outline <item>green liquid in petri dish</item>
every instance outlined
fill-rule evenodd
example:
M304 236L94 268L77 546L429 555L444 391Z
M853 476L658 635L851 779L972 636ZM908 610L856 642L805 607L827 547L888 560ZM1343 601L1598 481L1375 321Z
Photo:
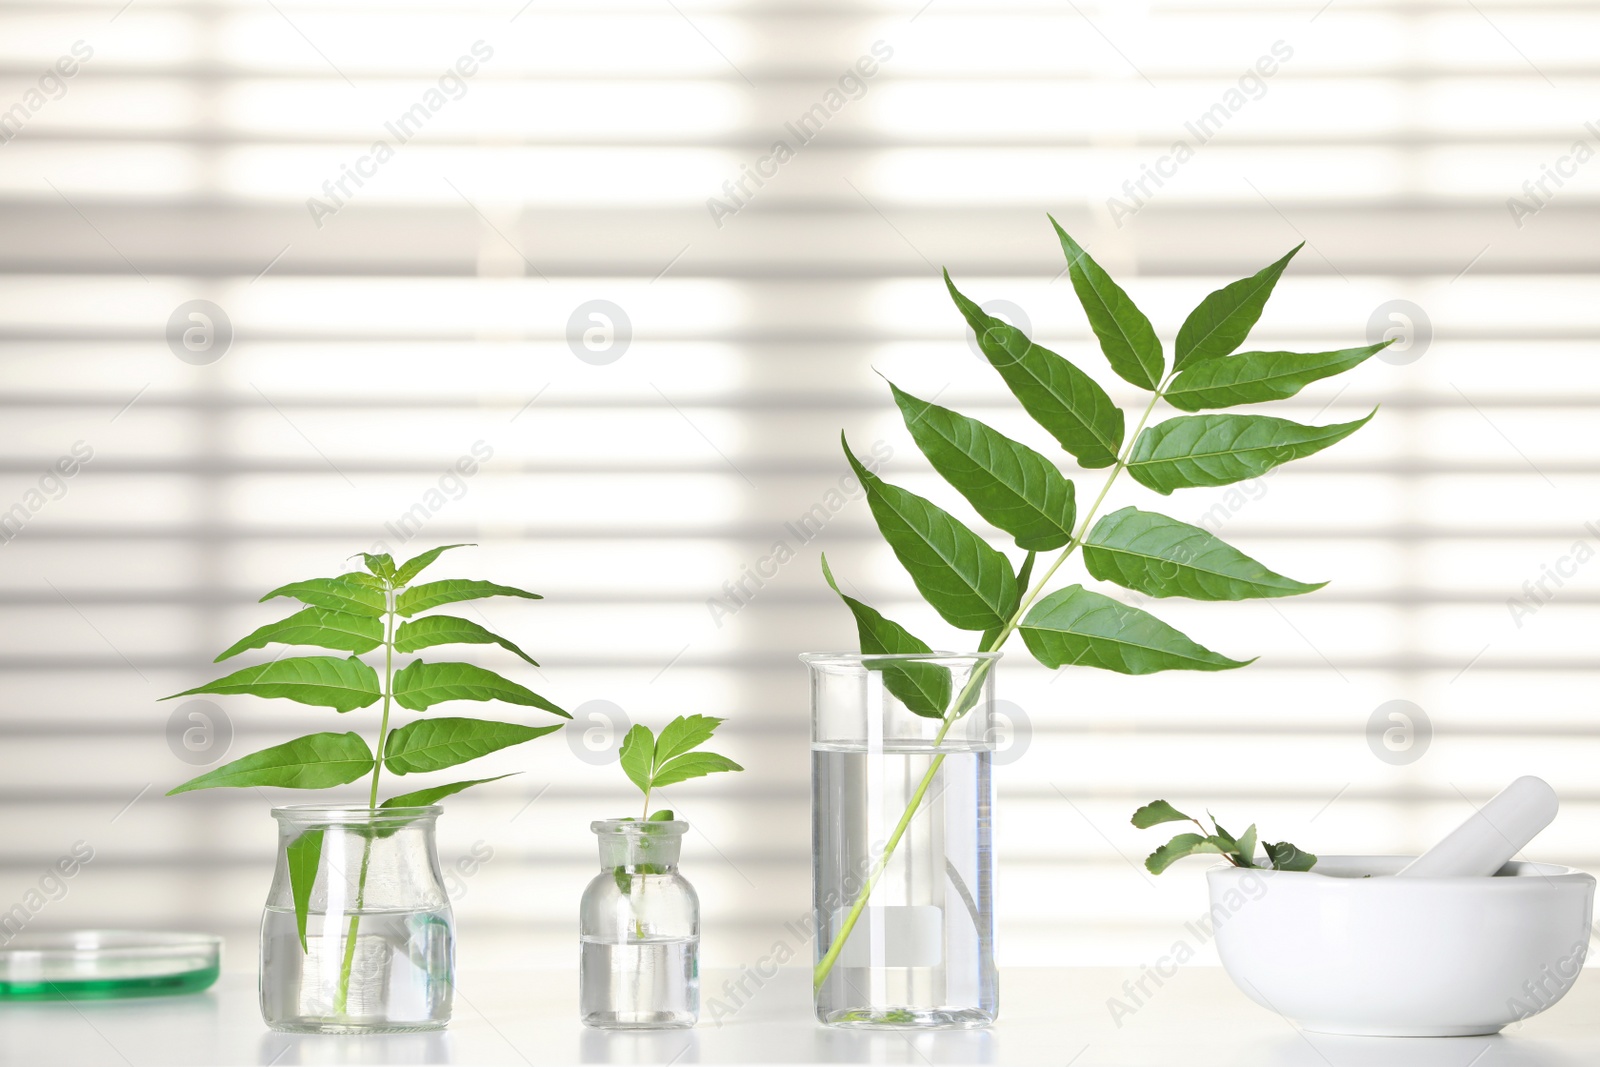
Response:
M218 978L220 967L220 939L211 935L88 930L54 934L25 934L0 949L0 1002L121 999L197 993L211 986Z
M218 977L219 968L213 967L156 976L47 981L7 981L0 978L0 1000L16 1001L113 999L181 994L201 991L212 985Z

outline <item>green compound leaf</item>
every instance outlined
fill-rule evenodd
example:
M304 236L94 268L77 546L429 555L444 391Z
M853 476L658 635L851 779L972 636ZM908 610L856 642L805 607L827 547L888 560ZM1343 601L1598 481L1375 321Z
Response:
M1263 846L1272 864L1273 869L1283 871L1307 871L1313 868L1318 859L1316 855L1302 851L1288 841L1277 843L1268 843Z
M1197 854L1222 854L1224 850L1216 839L1192 833L1176 835L1171 841L1157 849L1145 861L1146 868L1153 874L1160 874L1178 859Z
M1015 327L989 315L955 288L946 271L944 275L950 294L976 336L979 348L1030 416L1086 468L1102 468L1115 463L1125 430L1123 413L1093 379L1058 354L1037 345Z
M323 732L308 735L253 753L214 769L170 790L168 795L206 788L264 786L311 789L347 784L360 778L372 769L374 760L366 741L354 732L341 733Z
M473 786L484 784L512 776L519 772L482 779L463 781L423 789L389 798L380 804L380 808L422 807L431 805L446 797L453 795Z
M560 729L561 725L540 727L478 719L441 717L420 720L391 731L385 748L384 766L397 775L440 770L478 758L491 752L528 741Z
M1225 356L1236 350L1256 323L1279 278L1291 259L1304 246L1304 241L1280 259L1252 276L1232 283L1208 295L1190 314L1181 327L1176 340L1174 370L1182 371L1193 364Z
M1176 408L1189 412L1285 399L1294 395L1308 384L1352 369L1392 343L1392 339L1375 345L1320 353L1301 353L1278 351L1253 351L1197 363L1176 376L1163 395Z
M501 701L539 708L570 719L570 714L536 693L491 671L470 664L454 662L428 663L417 660L394 675L393 697L400 706L417 712L449 700Z
M246 668L192 689L160 699L167 700L194 694L246 694L266 698L286 698L303 704L332 707L340 713L369 706L382 697L378 676L372 668L353 656L344 659L324 656L288 658Z
M890 382L890 387L912 437L937 472L969 501L982 517L1013 536L1020 549L1046 551L1063 546L1071 539L1075 513L1074 487L1046 457L977 420L907 394Z
M1148 319L1121 288L1110 277L1062 228L1052 215L1050 219L1068 261L1071 282L1104 354L1115 372L1126 381L1145 390L1155 390L1165 373L1164 355L1161 343Z
M260 598L261 602L281 596L294 598L309 606L368 616L382 616L386 603L380 580L368 575L352 572L333 578L320 578L291 583L277 588Z
M282 620L264 625L217 656L214 662L220 662L244 651L263 647L269 643L314 646L359 653L371 651L383 643L384 626L380 618L320 608L306 608Z
M951 701L952 683L949 669L939 664L908 662L883 668L885 687L913 713L927 718L941 718ZM856 621L860 651L867 655L885 654L896 655L932 654L932 648L897 623L888 619L872 607L843 593L838 586L823 553L821 562L825 580L850 610Z
M1180 596L1198 600L1225 601L1298 595L1319 589L1327 583L1305 584L1277 574L1203 529L1156 513L1127 507L1100 518L1083 545L1085 566L1092 576L1158 598Z
M652 788L664 787L717 772L744 770L741 766L728 758L714 753L704 752L691 752L679 756L661 765L652 777Z
M1317 427L1260 415L1207 415L1175 417L1144 430L1134 444L1127 468L1130 475L1143 485L1165 495L1177 489L1224 485L1258 476L1280 464L1314 454L1346 438L1367 423L1376 413L1376 408L1367 416L1356 421Z
M726 757L712 753L690 751L710 739L724 719L700 715L678 716L664 728L658 738L643 724L634 725L625 737L619 752L619 760L626 775L647 797L652 790L720 771L741 771L742 767ZM659 811L649 818L658 821L672 819L671 811Z
M460 543L435 547L409 560L400 566L394 576L394 583L397 587L406 585L444 552L459 547L471 547L471 543Z
M396 612L407 619L419 612L450 603L480 599L495 596L510 596L536 600L543 599L541 595L487 581L454 579L447 579L408 588L399 593L396 598Z
M653 733L644 724L635 724L628 731L619 750L619 761L626 775L642 792L648 794L651 787L651 777L654 765L655 742Z
M954 517L920 496L881 480L859 463L841 434L841 441L850 464L866 491L868 503L881 532L927 602L952 626L980 632L1004 624L1018 606L1014 575L1007 559Z
M395 636L395 651L403 653L412 653L426 648L444 644L496 644L510 651L532 665L539 665L514 643L469 620L449 615L434 615L404 622L398 627Z
M1157 800L1145 805L1135 811L1130 821L1135 828L1144 829L1160 824L1177 821L1194 821L1191 817L1178 811L1165 800Z
M1026 645L1038 661L1050 668L1072 665L1090 666L1136 676L1171 669L1212 671L1242 667L1251 661L1237 661L1206 649L1152 615L1075 584L1055 592L1037 602L1019 627Z
M296 915L297 932L303 953L308 952L306 930L306 925L310 899L320 865L324 831L320 829L306 830L287 845L286 857Z

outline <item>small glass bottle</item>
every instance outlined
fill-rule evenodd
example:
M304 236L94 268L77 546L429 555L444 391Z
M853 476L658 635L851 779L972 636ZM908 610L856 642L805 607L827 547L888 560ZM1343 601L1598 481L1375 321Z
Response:
M591 827L598 837L601 872L589 884L582 898L580 921L580 1015L585 1026L610 1029L673 1029L693 1027L699 1012L699 901L693 888L677 871L681 842L689 824L681 820L645 821L615 819L592 822Z
M452 911L439 868L434 835L439 806L378 809L337 806L287 806L271 811L280 826L277 869L264 914L260 950L260 1005L265 1022L276 1031L325 1034L401 1033L442 1029L451 1018L454 984L454 932ZM290 865L292 852L316 871L307 899L304 943L300 937Z

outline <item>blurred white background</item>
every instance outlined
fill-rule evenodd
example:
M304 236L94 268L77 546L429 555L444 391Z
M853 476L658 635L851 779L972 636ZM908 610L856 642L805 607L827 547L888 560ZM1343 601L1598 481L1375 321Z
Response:
M1143 305L1167 340L1202 295L1305 242L1250 345L1315 351L1400 335L1393 350L1273 412L1317 423L1383 410L1348 443L1236 491L1113 495L1211 525L1276 570L1332 585L1306 599L1238 604L1161 603L1156 611L1213 649L1261 661L1244 672L1128 679L1079 669L1054 677L1013 650L999 677L1018 729L997 777L1001 962L1149 962L1204 910L1199 861L1152 880L1137 865L1158 840L1127 825L1131 808L1158 795L1318 852L1416 851L1519 773L1548 777L1566 806L1531 858L1600 866L1597 718L1600 523L1595 222L1600 221L1600 4L1500 0L1104 3L656 0L439 3L345 0L42 0L0 4L0 511L21 505L0 546L0 911L25 900L49 864L81 839L95 857L32 926L175 926L227 933L233 968L248 969L272 863L271 802L311 798L246 790L161 796L205 765L320 728L375 729L376 716L225 697L210 749L189 753L167 695L213 677L212 655L286 609L255 597L383 540L398 554L468 540L437 572L529 586L546 602L485 601L484 617L542 661L542 671L482 658L581 714L573 729L474 766L522 776L449 801L440 844L447 865L482 841L494 858L457 885L463 967L575 963L576 901L596 862L588 821L631 808L622 773L592 754L622 713L657 726L679 712L729 716L718 746L750 771L671 788L667 799L695 825L684 869L702 892L708 964L750 962L809 908L807 685L796 652L854 645L854 626L819 577L819 547L868 600L941 646L970 647L923 608L856 499L735 613L709 609L845 473L837 432L892 450L885 476L950 503L910 442L875 372L1046 447L975 351L936 277L939 266L1131 402L1088 335L1044 213L1052 211ZM212 336L180 340L194 300L216 304ZM786 126L820 102L827 117L804 145ZM69 480L45 477L74 448L93 452ZM493 453L468 480L448 474L475 446ZM723 188L760 165L768 175L733 202ZM410 514L422 529L403 542L385 527ZM588 301L613 304L609 342ZM779 138L794 158L762 164ZM840 81L866 55L875 72Z

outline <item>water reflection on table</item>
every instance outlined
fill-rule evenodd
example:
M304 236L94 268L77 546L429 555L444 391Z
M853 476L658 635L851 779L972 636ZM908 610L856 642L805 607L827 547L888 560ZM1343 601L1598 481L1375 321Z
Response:
M582 1063L629 1065L694 1064L700 1062L699 1034L692 1030L606 1030L585 1028L580 1040L580 1058Z
M260 1037L258 1063L266 1067L292 1067L296 1065L317 1065L321 1067L416 1067L454 1062L452 1035L447 1031L407 1034L375 1034L351 1036L288 1034L268 1031Z

